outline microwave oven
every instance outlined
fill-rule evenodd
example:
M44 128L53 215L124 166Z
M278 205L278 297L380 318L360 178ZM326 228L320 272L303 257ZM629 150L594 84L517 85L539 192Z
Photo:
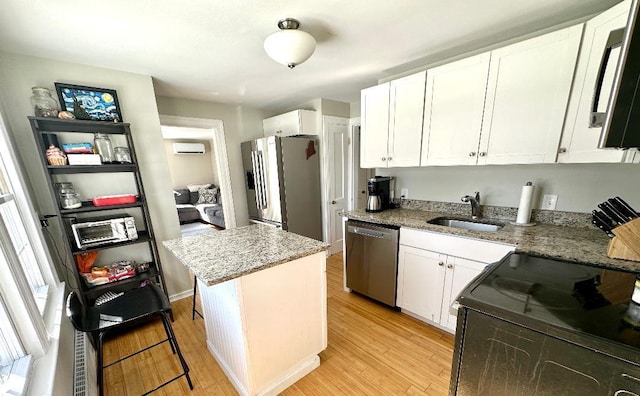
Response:
M135 219L125 213L123 214L118 214L107 217L96 217L79 219L71 225L72 232L77 246L81 250L97 246L135 240L138 239L138 233L135 224Z
M637 127L640 123L640 53L638 49L640 45L640 26L637 22L640 11L640 1L632 0L629 17L626 28L612 31L607 42L601 61L600 68L594 91L590 127L602 127L599 144L599 148L640 148L640 132ZM599 112L599 103L604 79L609 70L614 70L613 83L605 112ZM620 53L616 64L614 56L615 52Z

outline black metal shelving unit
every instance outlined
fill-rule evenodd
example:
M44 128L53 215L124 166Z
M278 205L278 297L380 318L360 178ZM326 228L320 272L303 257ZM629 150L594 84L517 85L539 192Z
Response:
M70 285L78 294L83 304L92 305L96 298L108 291L117 292L137 287L143 282L148 280L159 283L168 297L159 255L143 185L129 124L94 121L66 120L51 118L28 117L40 154L38 158L47 175L47 182L50 195L55 204L55 217L58 219L64 243L64 251L63 264L68 272L74 275L75 285ZM53 166L48 164L45 155L43 133L81 133L88 134L101 133L125 136L132 160L132 164L72 165ZM81 207L73 209L61 209L54 186L57 175L84 174L94 174L96 173L130 173L134 178L138 197L135 203L104 206L94 206L91 201L83 201ZM138 208L142 211L143 225L136 224L138 231L138 239L130 241L99 246L87 249L79 249L65 222L65 217L128 208ZM90 285L79 272L76 263L76 256L83 253L123 247L137 244L146 245L151 257L148 272L137 273L134 277L99 285Z

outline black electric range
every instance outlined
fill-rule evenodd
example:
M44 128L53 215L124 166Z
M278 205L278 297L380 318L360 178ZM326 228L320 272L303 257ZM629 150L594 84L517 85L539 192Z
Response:
M637 274L620 270L603 268L518 253L513 252L473 281L461 294L458 299L461 306L547 334L640 365L640 305L632 301ZM640 301L640 292L636 292L636 300Z

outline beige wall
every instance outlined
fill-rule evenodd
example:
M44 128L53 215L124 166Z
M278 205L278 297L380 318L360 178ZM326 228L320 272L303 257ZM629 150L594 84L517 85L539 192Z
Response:
M256 109L218 103L184 99L171 98L159 96L157 100L159 113L163 115L213 119L221 120L224 126L226 145L230 172L233 200L235 208L237 226L249 224L243 169L241 156L240 143L263 136L262 127L263 112Z
M172 188L174 189L185 188L187 184L203 184L212 183L219 185L217 176L217 172L214 168L215 164L214 154L210 142L206 140L179 140L165 139L164 141L166 154L168 162ZM205 147L205 154L173 154L173 143L202 143Z
M124 121L130 123L152 221L157 239L167 286L170 295L189 290L191 286L188 271L161 246L162 240L180 237L178 218L174 201L152 82L149 76L134 74L39 58L1 53L0 58L0 84L3 88L0 94L6 113L6 119L11 132L19 148L19 155L23 160L39 213L44 214L53 213L53 203L46 187L46 176L38 161L28 160L39 153L27 119L33 112L30 102L31 87L38 86L53 88L53 82L63 82L81 85L116 89L122 110ZM101 175L91 175L96 189L109 188L108 183L115 187L117 183L100 182ZM100 195L105 190L94 190L94 195ZM122 175L124 185L128 182L127 175ZM110 181L117 175L106 175ZM147 249L141 245L139 249Z
M63 82L88 86L111 88L116 90L122 110L124 121L131 123L132 132L150 211L156 235L168 291L170 295L191 290L189 271L162 248L161 241L180 236L165 150L160 129L160 124L151 77L76 64L0 52L0 99L9 131L16 144L19 156L26 172L32 197L40 214L53 214L53 203L46 186L46 176L38 161L32 160L42 152L36 145L27 117L34 114L30 103L31 87L36 86L54 88L54 82ZM71 386L71 378L61 377L55 389ZM103 183L96 176L95 186ZM61 337L72 337L66 331ZM60 362L67 365L73 362ZM56 257L55 251L51 256Z

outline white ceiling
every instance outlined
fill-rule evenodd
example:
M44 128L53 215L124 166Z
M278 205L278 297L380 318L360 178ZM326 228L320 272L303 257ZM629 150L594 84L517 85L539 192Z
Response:
M158 95L246 105L275 111L320 97L349 102L358 101L360 89L376 84L379 79L465 51L479 48L601 11L621 0L608 0L313 0L112 0L107 2L70 0L3 0L0 16L0 50L144 74L153 76ZM318 42L316 51L308 61L291 70L267 57L263 49L263 40L277 29L276 21L285 17L292 17L301 21L301 29L311 33Z

